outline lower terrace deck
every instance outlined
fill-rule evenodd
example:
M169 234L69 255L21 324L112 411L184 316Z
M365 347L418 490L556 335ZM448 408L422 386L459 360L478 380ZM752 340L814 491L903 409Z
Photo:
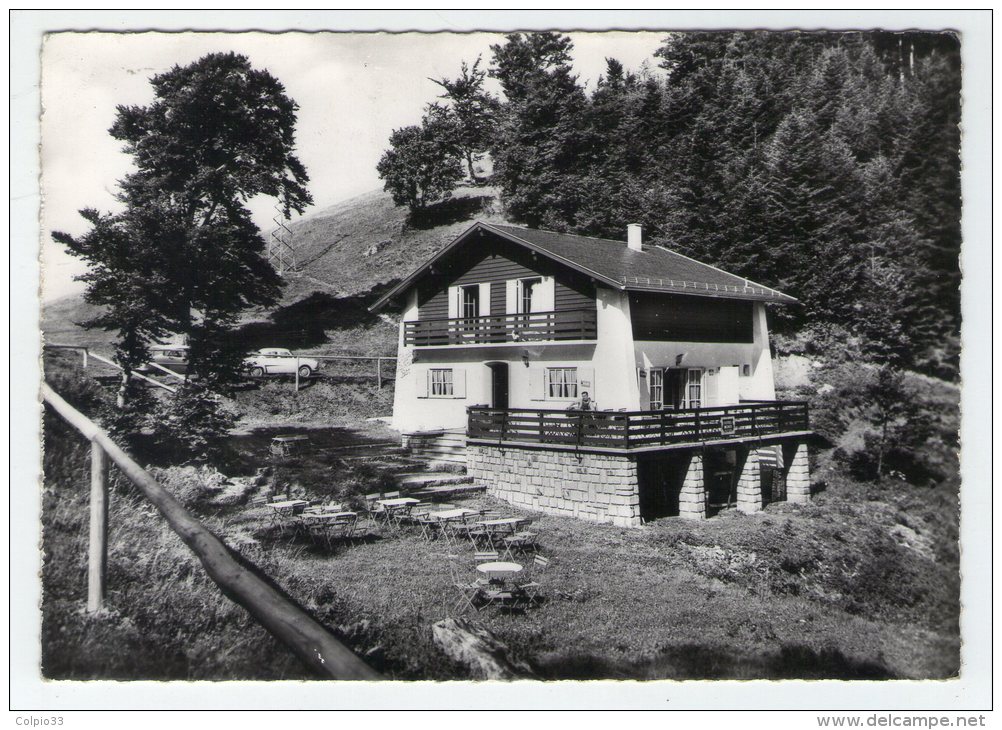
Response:
M748 401L735 405L678 410L644 411L572 411L560 410L468 408L468 444L527 447L566 450L585 450L600 453L638 453L705 446L777 441L810 435L808 407L805 401Z

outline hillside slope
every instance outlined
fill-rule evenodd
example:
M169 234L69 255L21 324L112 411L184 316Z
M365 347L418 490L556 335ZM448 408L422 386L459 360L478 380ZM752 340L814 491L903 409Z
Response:
M329 332L336 327L332 319L341 320L342 328L377 324L378 318L366 316L365 307L388 283L399 280L478 219L501 223L509 222L497 212L496 191L488 187L458 188L451 199L435 205L417 219L411 217L406 207L395 206L389 194L376 190L311 213L290 224L295 250L296 269L286 273L282 302L275 308L247 312L245 324L275 323L279 326L248 337L248 347L276 343L268 339L278 335L283 346L318 345L317 337L302 338L301 329L312 324ZM42 315L42 328L48 342L107 346L114 338L113 333L84 330L75 324L95 316L101 309L84 303L79 294L46 303ZM335 345L344 346L343 338L334 338Z
M448 243L477 219L499 222L508 222L500 213L494 189L487 187L457 188L451 200L438 204L416 219L409 217L408 208L395 206L389 194L381 191L374 191L310 214L290 224L296 259L296 271L288 274L284 302L288 304L316 290L349 295L364 295L388 283L401 278Z

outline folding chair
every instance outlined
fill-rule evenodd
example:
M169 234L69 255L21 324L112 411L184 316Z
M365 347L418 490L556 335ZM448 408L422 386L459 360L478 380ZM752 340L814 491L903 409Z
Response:
M436 538L436 530L439 524L437 520L433 518L427 513L420 513L415 518L415 522L421 528L423 538L430 542Z
M489 562L497 562L500 558L500 554L496 551L479 551L474 553L474 560L477 564Z
M439 521L439 528L442 535L450 546L455 546L459 537L463 525L465 524L461 518L454 517Z
M319 519L317 515L311 515L307 514L300 517L307 535L314 541L321 541L325 543L329 549L333 546L330 532L331 528L330 521Z
M535 580L535 576L536 572L545 572L550 563L550 559L543 556L537 553L534 557L532 565L532 570L528 580L525 582L516 582L516 587L518 591L522 593L530 604L538 603L539 599L539 592L543 585Z
M466 580L461 576L455 563L450 561L449 566L453 585L459 594L459 598L454 605L452 610L455 611L469 607L479 612L484 605L477 606L477 599L482 596L483 585L478 581L472 581ZM449 556L452 558L457 556Z
M534 533L518 533L513 536L504 537L504 548L503 555L510 559L514 559L516 553L520 555L524 555L530 552L535 553L538 547L536 541L537 535Z
M508 557L513 559L516 552L523 555L531 551L534 553L537 551L537 533L530 532L525 529L531 525L531 520L527 519L517 521L514 530L514 534L504 538L503 542L505 547L504 554Z

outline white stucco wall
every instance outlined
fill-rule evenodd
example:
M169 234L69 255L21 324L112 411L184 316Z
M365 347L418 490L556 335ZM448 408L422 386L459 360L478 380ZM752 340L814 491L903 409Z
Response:
M745 365L750 365L751 375L738 374L738 393L740 399L755 399L770 400L776 398L772 364L769 346L766 312L764 303L756 302L753 311L753 343L715 343L635 341L635 368L649 369L654 368L687 367L704 369L737 366L741 374ZM643 379L640 396L641 408L646 408L649 401L647 379ZM677 364L678 356L682 356L681 364Z
M593 370L593 382L579 390L587 390L600 409L645 409L649 402L645 379L638 385L637 368L674 367L677 355L684 354L682 366L707 368L751 364L751 376L739 376L739 398L770 399L775 397L764 305L755 303L753 344L728 344L633 341L629 294L601 287L597 289L597 341L585 343L507 343L502 345L424 348L404 347L401 323L392 427L405 433L466 427L466 408L471 405L491 405L492 374L487 362L507 362L509 369L509 408L565 409L574 399L548 400L529 390L533 371L550 367L577 367L580 373ZM419 397L419 383L432 367L445 367L465 372L465 397ZM402 321L412 321L418 318L416 293L411 294Z
M600 409L637 409L640 403L634 365L634 352L627 294L599 287L597 301L597 341L584 343L507 343L502 345L426 348L404 347L402 323L399 338L399 351L392 427L406 433L466 426L466 407L472 405L491 405L492 374L487 362L507 362L509 367L509 408L566 409L575 399L546 399L530 389L532 371L552 367L576 367L581 371L593 370L593 379L586 385L581 383L580 390L587 390ZM419 397L419 384L429 368L448 367L465 372L466 397ZM409 322L417 319L417 295L412 295L402 319Z

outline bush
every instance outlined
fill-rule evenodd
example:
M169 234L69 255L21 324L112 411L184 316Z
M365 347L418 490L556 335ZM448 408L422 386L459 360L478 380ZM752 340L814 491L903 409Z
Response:
M200 384L188 382L181 385L175 394L157 402L147 420L152 445L165 454L174 454L182 459L193 460L204 459L222 440L236 421L235 415L229 411L216 395Z

